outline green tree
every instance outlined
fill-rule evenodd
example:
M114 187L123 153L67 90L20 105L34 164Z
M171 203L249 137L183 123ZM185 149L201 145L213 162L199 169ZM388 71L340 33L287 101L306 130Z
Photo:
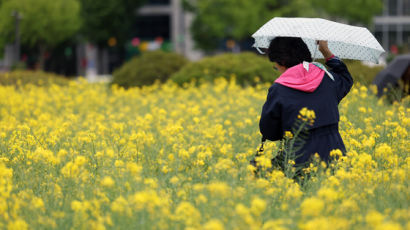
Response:
M15 20L12 16L13 12L18 12L23 17L20 23L20 28L21 44L33 47L37 47L40 51L40 56L39 61L42 68L44 65L44 54L46 50L51 48L67 39L77 32L80 27L80 3L76 0L37 0L34 2L31 0L0 0L0 49L7 43L13 42L15 38Z
M210 51L216 48L221 39L228 38L238 40L242 40L247 38L261 26L273 17L288 16L314 16L315 12L311 6L310 2L302 0L292 0L288 1L282 0L260 0L256 1L244 0L184 0L184 8L191 11L196 15L191 27L191 31L198 47L205 50Z
M128 39L137 8L147 1L145 0L107 0L103 1L87 0L80 0L82 6L81 15L83 20L82 33L88 41L98 44L100 46L107 46L107 41L113 36L119 43L123 43L127 39Z
M312 3L312 5L318 5L317 9L322 10L327 14L329 18L334 19L342 18L346 20L351 23L357 23L362 24L367 26L371 24L373 16L374 16L382 12L383 6L383 0L362 0L358 1L340 0L327 0L325 5L322 0L310 0Z
M186 9L193 12L195 16L193 23L191 27L191 31L198 47L204 50L209 51L215 50L221 40L227 38L238 40L243 40L250 37L259 27L274 17L323 17L335 19L344 18L350 22L357 23L368 24L373 16L381 11L382 5L381 0L366 0L358 1L336 0L328 0L325 4L320 0L260 0L256 1L246 0L184 0L183 2Z

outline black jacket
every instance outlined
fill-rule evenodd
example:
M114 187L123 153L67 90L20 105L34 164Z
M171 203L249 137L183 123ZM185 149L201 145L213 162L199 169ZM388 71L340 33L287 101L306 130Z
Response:
M304 161L313 153L318 152L323 158L327 159L328 155L327 149L331 150L338 148L345 151L343 142L341 138L333 143L328 143L326 148L319 147L325 143L312 143L314 133L321 133L320 128L328 130L332 126L331 133L340 137L337 127L339 120L339 114L338 105L350 90L353 84L353 80L345 64L339 58L335 57L325 62L329 68L329 72L333 75L334 81L325 74L322 81L316 90L310 93L290 88L275 82L269 89L266 102L263 106L259 125L260 131L264 138L273 141L282 139L285 131L291 130L294 125L300 110L304 107L315 111L316 117L313 126L309 127L309 137L306 144L300 152L306 154ZM320 139L317 141L330 141Z

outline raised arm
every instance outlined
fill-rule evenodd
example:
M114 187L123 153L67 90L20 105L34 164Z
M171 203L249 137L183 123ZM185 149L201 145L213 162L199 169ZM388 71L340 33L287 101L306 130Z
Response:
M319 46L319 50L323 55L326 60L327 60L334 56L333 54L328 47L328 42L326 41L320 40L322 41L318 41Z
M331 68L329 69L337 75L335 79L337 86L337 95L339 103L344 97L345 97L352 87L353 83L353 79L348 70L347 66L337 57L332 53L328 47L328 42L326 41L318 41L319 47L319 51L322 53L326 60L326 65Z

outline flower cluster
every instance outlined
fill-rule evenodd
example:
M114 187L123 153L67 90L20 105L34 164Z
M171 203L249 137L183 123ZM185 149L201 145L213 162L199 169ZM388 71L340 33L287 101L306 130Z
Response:
M307 122L312 125L313 124L316 117L314 110L309 110L308 108L304 107L299 111L299 116L298 114L297 118L305 122Z
M44 87L28 85L18 89L0 86L0 139L0 229L7 229L251 229L409 229L410 212L408 207L410 167L409 145L410 117L409 100L389 105L370 94L365 86L356 86L340 106L340 131L347 149L346 156L336 149L329 154L335 159L327 169L323 164L312 164L307 170L310 176L305 183L300 184L289 178L281 171L274 170L263 178L255 178L249 160L253 157L260 138L258 122L268 85L260 84L254 87L241 88L233 82L218 78L214 84L204 83L197 87L187 85L183 88L170 83L126 90L114 86L108 90L106 85L71 82L66 86L51 85ZM273 142L267 142L264 154L258 161L267 169L270 165L270 160L280 146ZM300 111L300 118L309 123L315 119L315 113L305 108ZM288 133L286 138L292 138L292 133Z

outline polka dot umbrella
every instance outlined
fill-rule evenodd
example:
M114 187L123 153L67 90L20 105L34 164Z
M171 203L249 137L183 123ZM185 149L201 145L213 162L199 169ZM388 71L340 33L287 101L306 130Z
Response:
M255 40L254 46L260 53L265 54L260 49L267 49L272 39L276 37L301 37L307 45L312 55L312 58L323 58L323 55L318 50L317 40L327 40L329 48L335 55L341 58L368 61L377 63L381 54L385 52L379 43L367 28L349 25L318 18L291 18L275 17L269 21L256 31L252 36Z

